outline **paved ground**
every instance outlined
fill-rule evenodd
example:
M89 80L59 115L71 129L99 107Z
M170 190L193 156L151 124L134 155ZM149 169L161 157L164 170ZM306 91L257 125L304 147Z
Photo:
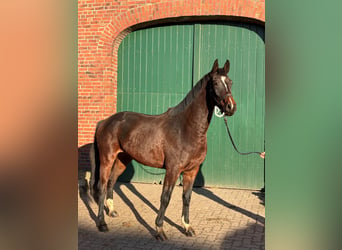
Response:
M166 213L164 228L169 240L161 243L154 238L154 222L159 208L162 185L153 184L119 183L115 186L114 198L115 208L120 215L116 218L105 217L110 231L106 233L99 232L96 227L97 206L90 197L88 192L83 188L84 182L79 182L80 188L78 203L78 241L79 249L240 249L264 249L264 231L265 218L264 195L258 191L237 190L213 188L194 188L190 208L190 222L196 232L196 237L186 237L183 233L181 220L182 202L182 186L176 186Z

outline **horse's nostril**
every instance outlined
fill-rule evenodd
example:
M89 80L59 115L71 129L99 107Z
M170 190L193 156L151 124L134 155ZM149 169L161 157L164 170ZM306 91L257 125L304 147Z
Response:
M228 109L231 110L231 104L227 104Z

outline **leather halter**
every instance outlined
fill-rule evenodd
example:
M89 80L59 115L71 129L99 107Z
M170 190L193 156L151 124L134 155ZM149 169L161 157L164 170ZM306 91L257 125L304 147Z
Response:
M226 93L224 96L220 97L221 101L226 99L226 97L230 97L233 95L230 93Z

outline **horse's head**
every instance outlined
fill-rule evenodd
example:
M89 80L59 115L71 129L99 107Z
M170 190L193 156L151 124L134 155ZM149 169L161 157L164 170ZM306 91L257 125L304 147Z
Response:
M211 72L209 73L210 77L210 82L213 84L210 84L211 90L211 94L215 104L221 111L223 113L228 116L232 116L236 110L236 103L232 95L231 91L231 87L233 83L231 79L227 75L230 68L230 63L228 59L223 68L219 68L218 64L218 60L216 59L213 65Z

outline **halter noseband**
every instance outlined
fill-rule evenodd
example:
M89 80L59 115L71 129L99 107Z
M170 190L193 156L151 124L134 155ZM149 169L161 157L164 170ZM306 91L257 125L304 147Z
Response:
M231 93L227 93L222 97L220 97L220 99L221 101L226 99L226 97L230 97L233 95Z

